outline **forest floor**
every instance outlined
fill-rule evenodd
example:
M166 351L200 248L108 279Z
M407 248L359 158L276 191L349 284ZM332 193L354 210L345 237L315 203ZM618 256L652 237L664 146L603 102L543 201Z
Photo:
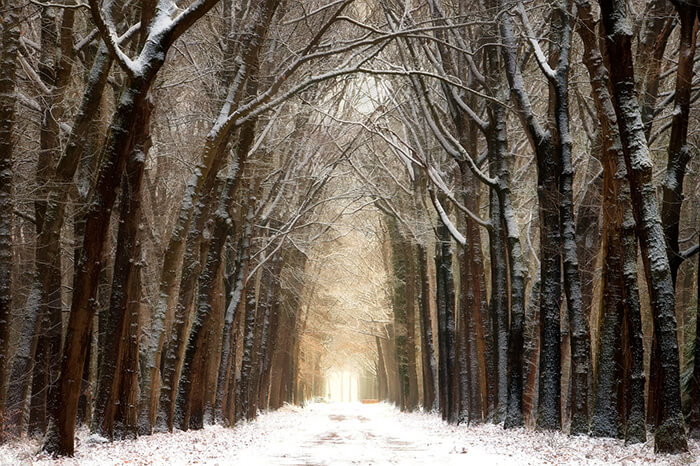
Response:
M313 403L302 409L288 406L280 410L262 415L252 422L242 423L233 429L213 425L199 431L151 435L128 441L108 442L83 430L79 433L75 457L54 461L38 452L39 441L20 441L0 446L0 464L87 464L169 464L308 465L377 465L392 464L448 466L460 464L511 465L558 464L700 464L700 444L692 441L690 454L672 456L654 455L652 442L628 447L616 440L579 437L521 429L505 431L499 426L489 424L471 427L446 425L436 414L402 413L387 404L364 405L357 403Z

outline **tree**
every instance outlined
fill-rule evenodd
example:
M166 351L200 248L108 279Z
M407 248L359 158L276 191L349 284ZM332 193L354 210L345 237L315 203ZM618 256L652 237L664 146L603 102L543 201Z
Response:
M14 210L13 193L13 148L13 128L15 121L17 52L19 44L19 12L16 4L12 2L4 5L8 11L2 11L2 26L0 30L0 63L2 67L0 74L0 213L0 284L0 419L6 419L6 396L8 387L10 322L12 307L13 284L12 279L13 245L12 239ZM5 428L0 424L0 431Z
M623 151L630 182L633 209L650 293L655 332L658 343L659 376L661 390L656 392L655 435L655 451L672 453L687 450L687 445L684 422L680 402L680 383L673 286L670 266L665 247L661 221L652 180L652 168L639 105L633 83L634 67L631 49L631 31L625 4L601 2L601 14L606 34L605 44L608 55L616 58L610 61L610 79L613 90L615 110L623 144Z

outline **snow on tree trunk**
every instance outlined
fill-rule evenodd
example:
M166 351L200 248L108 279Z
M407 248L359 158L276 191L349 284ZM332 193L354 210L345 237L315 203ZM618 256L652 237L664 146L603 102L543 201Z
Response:
M455 349L456 343L455 334L454 301L454 286L452 276L452 264L451 237L446 225L440 223L437 230L436 256L435 256L437 279L438 339L439 344L438 357L438 385L440 392L440 406L443 419L454 423L455 409L454 377L455 363Z
M125 175L122 184L122 195L120 207L120 217L109 308L105 311L108 315L104 321L106 327L100 330L105 332L105 348L100 363L100 377L97 396L95 420L102 435L112 439L115 435L115 421L119 428L115 436L134 435L125 418L115 419L116 413L126 414L127 407L122 405L121 388L126 378L133 374L138 374L138 365L130 366L126 364L128 358L131 363L138 362L129 357L131 352L133 325L138 325L138 319L135 323L133 317L134 300L137 304L140 299L140 287L134 284L138 279L141 257L139 226L142 220L141 191L146 158L150 147L150 121L153 105L147 99L135 126L134 147L127 163Z
M577 1L580 25L578 32L584 45L583 61L588 70L592 87L602 150L603 172L603 246L604 256L602 300L597 362L596 379L591 429L594 436L624 437L629 443L645 442L643 346L636 267L637 247L637 237L634 228L629 184L613 102L609 90L609 77L598 43L590 1Z
M656 339L659 349L653 357L658 358L660 387L655 393L656 410L655 415L655 451L674 453L688 450L680 398L679 353L676 336L675 299L670 265L668 259L652 175L653 166L650 158L639 106L634 86L634 71L631 48L632 35L625 4L600 2L605 34L605 43L610 60L610 72L616 116L618 121L625 160L630 181L633 208L649 287Z
M178 21L172 21L162 10L152 20L138 60L129 63L113 42L113 31L103 31L105 40L128 75L119 100L105 144L102 149L103 161L98 173L93 200L86 213L85 232L82 251L75 266L76 272L70 313L61 363L61 373L58 383L48 396L54 401L48 432L43 448L51 454L70 455L74 452L74 434L81 377L91 328L96 309L99 269L112 212L122 174L134 144L131 137L150 88L165 60L167 52L172 43L196 21L216 4L216 0L199 0L177 17ZM93 17L99 19L101 15L98 4L93 4Z
M167 248L165 252L161 272L158 298L153 319L155 326L150 339L147 354L147 368L142 383L143 400L141 410L142 432L150 432L159 409L159 385L161 361L165 342L171 337L172 323L178 300L183 258L186 251L186 238L202 196L212 191L218 173L224 165L227 153L226 147L231 137L233 126L228 119L246 95L246 88L257 85L256 75L259 65L259 53L272 18L279 4L279 0L267 0L256 3L250 15L251 21L243 32L249 37L232 62L239 64L237 70L226 78L229 95L223 104L208 134L196 169L188 180L175 224L172 230ZM171 389L176 386L177 379L168 384ZM242 166L244 159L237 161L238 167ZM170 395L170 402L175 400Z
M501 208L498 192L493 188L489 190L490 220L493 228L489 231L489 248L491 256L491 284L492 289L490 303L491 322L493 327L493 337L494 356L497 375L496 383L489 388L497 394L497 406L496 419L499 423L504 420L507 402L508 382L508 323L508 273L505 237ZM489 159L489 172L492 177L497 169L495 159Z
M210 244L210 211L215 207L217 195L220 193L223 182L217 181L216 186L209 195L203 196L200 207L196 208L193 221L186 239L180 281L178 288L178 297L173 316L171 337L164 342L162 353L160 376L160 397L155 427L156 431L172 431L179 382L182 374L185 355L193 322L196 317L196 305L194 304L198 280L205 264Z

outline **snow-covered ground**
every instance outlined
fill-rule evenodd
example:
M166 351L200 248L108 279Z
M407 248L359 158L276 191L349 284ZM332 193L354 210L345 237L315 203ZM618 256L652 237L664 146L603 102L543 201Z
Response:
M368 405L343 403L322 404L317 402L304 408L286 407L276 412L262 415L253 422L242 424L233 429L211 426L199 431L144 436L136 440L104 443L84 432L80 432L75 457L54 461L37 453L40 445L35 441L16 442L0 447L0 464L86 464L156 464L319 465L377 465L392 464L448 466L452 465L602 464L699 464L700 445L693 441L690 454L671 456L654 455L651 443L627 447L621 441L573 437L552 433L540 433L522 429L506 431L496 425L484 425L473 427L447 425L434 415L417 413L403 414L387 404Z

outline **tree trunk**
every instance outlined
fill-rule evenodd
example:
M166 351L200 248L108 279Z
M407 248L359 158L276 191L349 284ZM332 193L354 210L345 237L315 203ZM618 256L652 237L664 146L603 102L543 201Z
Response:
M406 407L407 411L412 411L416 409L418 405L418 382L416 352L416 337L415 333L416 327L415 290L416 278L415 261L416 261L413 245L406 241L404 253L407 256L408 268L406 279L406 315L407 337L408 379L408 397Z
M592 435L619 437L623 435L629 443L645 442L643 344L636 268L637 242L624 157L611 94L609 88L609 78L599 46L590 1L577 1L580 24L578 31L584 45L584 61L590 76L602 145L604 226L603 247L604 254L603 289L601 310L603 317L600 321L598 358L592 424Z
M197 311L194 304L198 280L207 259L207 253L210 247L211 227L209 220L210 213L221 190L221 182L217 180L217 186L213 188L213 196L203 196L202 203L204 207L199 207L195 213L186 241L177 301L174 312L172 324L171 337L164 342L160 374L160 400L158 404L158 413L154 427L156 431L172 431L174 422L174 413L182 371L190 334Z
M105 320L106 328L100 330L105 332L105 348L101 361L99 386L97 396L97 411L95 420L102 435L113 439L115 416L118 410L125 412L128 408L122 405L121 388L125 378L138 373L138 359L130 358L133 343L132 336L133 332L132 325L138 325L138 303L140 299L139 272L141 257L139 226L142 220L141 193L145 162L150 146L150 120L153 106L147 98L136 123L133 138L134 147L127 164L123 184L119 227L114 264L114 270L108 316ZM117 432L118 437L130 432ZM127 360L137 365L127 366ZM132 314L136 311L136 320ZM122 421L120 427L125 427Z
M687 142L691 95L694 73L694 65L698 24L697 17L697 7L680 3L675 3L680 21L680 41L678 53L678 69L676 75L675 93L671 131L668 149L667 165L663 189L663 196L661 217L673 284L675 288L678 271L683 261L679 248L679 236L683 195L683 186L686 169L692 154L692 149L688 146Z
M82 102L66 144L66 149L56 168L52 182L53 188L49 191L43 223L37 242L36 252L39 262L49 263L49 257L57 257L60 243L60 233L64 220L64 214L68 192L67 187L71 182L78 167L83 148L87 139L85 135L99 109L102 95L112 61L104 45L99 50L95 58ZM15 414L11 422L18 432L22 432L25 405L29 391L34 362L37 349L41 321L40 300L41 287L38 276L34 276L34 283L27 306L28 310L22 330L10 377L11 385L8 394L8 406L12 407Z
M615 106L631 188L633 209L642 251L647 279L649 284L654 327L659 350L656 354L660 364L659 370L660 390L656 391L655 450L659 452L675 453L688 450L680 398L679 356L676 335L675 302L671 270L666 252L663 231L652 176L652 168L639 106L634 87L634 72L631 48L632 33L629 28L626 6L620 3L609 3L600 1L602 17L606 34L605 43L610 59L610 73Z
M281 294L281 279L282 259L277 252L271 266L271 278L272 283L269 285L268 298L271 307L270 311L268 337L266 346L263 352L263 359L259 406L264 410L269 409L269 398L272 389L270 385L271 384L273 365L272 365L274 354L276 353L280 330Z
M13 222L13 177L14 173L13 164L15 110L16 96L16 71L20 32L19 7L15 1L11 1L6 4L8 8L1 19L0 36L0 212L4 213L0 217L0 442L6 427L4 423L9 419L6 403L8 384L10 353L9 345L12 304Z
M536 156L538 171L538 191L540 226L540 275L541 279L540 302L540 355L539 374L538 427L548 430L561 430L561 369L560 318L562 243L560 220L561 193L559 189L561 168L561 149L557 150L553 142L551 133L543 129L533 114L515 53L515 41L510 20L506 15L500 23L501 36L505 45L502 49L505 67L511 93L518 109L519 114ZM512 2L502 2L501 7L513 7ZM560 109L560 119L565 116L566 106ZM560 108L562 102L559 95Z
M505 428L520 427L523 423L523 369L524 347L525 291L525 277L526 271L515 213L510 194L510 173L507 157L507 134L505 109L496 103L490 106L492 126L489 141L489 156L492 160L499 182L496 192L499 205L499 221L503 224L509 270L510 286L510 313L507 346L507 392L504 424ZM499 96L500 78L496 72L497 76L491 88ZM490 55L492 69L496 70L497 56Z
M71 78L73 60L69 57L72 55L74 10L65 8L61 16L60 34L53 8L43 8L41 14L41 52L39 62L39 76L51 92L44 96L43 116L40 131L40 149L37 165L36 179L39 184L38 191L39 198L35 203L37 230L41 236L44 225L51 172L57 161L60 153L60 135L59 122L65 110L64 101L65 93ZM42 331L39 335L38 352L35 358L38 364L34 364L29 430L33 433L43 433L46 428L47 411L54 408L48 394L58 377L62 339L61 260L59 243L42 251L37 251L38 264L42 264L42 270L37 271L41 294L39 311L42 317ZM44 245L40 238L39 245Z
M572 137L570 133L570 124L568 94L568 81L569 53L572 29L569 8L570 2L564 1L554 9L552 28L561 28L562 32L553 35L562 41L560 52L549 59L558 59L556 77L552 85L554 89L554 118L556 122L555 150L558 154L559 172L561 252L564 282L571 338L571 434L587 434L589 429L588 410L588 380L590 368L590 337L586 313L583 307L575 231L573 192Z
M248 395L252 378L252 363L254 347L254 337L256 322L256 311L255 286L252 280L248 280L245 289L245 316L243 350L243 356L240 373L240 383L236 383L236 407L235 420L246 418L249 410L249 399Z
M409 304L409 297L413 299L412 293L408 294L409 282L409 274L410 248L407 241L399 229L397 219L392 216L386 216L386 222L388 226L391 248L391 275L393 279L393 289L392 302L394 322L394 345L396 353L395 357L398 365L399 401L400 410L407 410L410 388L408 348L408 331L407 316Z
M142 433L151 432L158 408L159 394L158 387L162 355L164 343L170 338L171 329L169 324L172 320L179 293L180 274L187 237L200 197L211 191L219 171L225 162L226 148L230 138L230 130L217 123L212 126L208 135L196 170L188 181L175 223L164 255L160 278L159 295L153 318L154 330L149 342L147 366L142 383L143 399L141 411ZM238 106L245 94L247 80L257 85L257 72L259 65L259 52L271 20L280 0L266 0L255 3L255 11L250 13L250 17L256 19L244 31L249 38L232 61L241 64L235 76L229 76L227 85L230 97L221 108L218 121L227 118ZM242 167L244 160L239 160L237 166Z
M493 337L495 368L497 373L496 384L490 388L496 393L497 409L494 420L499 423L504 420L507 403L508 383L508 366L507 362L509 337L508 333L508 265L506 261L506 250L502 217L498 193L493 187L490 191L490 220L493 228L489 231L490 243L489 247L491 255L491 286L492 290L490 303L494 338ZM490 159L490 175L494 175L497 168L495 164L496 160ZM478 349L476 355L480 353Z
M438 385L440 392L440 406L443 419L449 422L455 422L455 399L454 386L455 350L454 286L452 272L451 238L446 225L440 223L438 227L438 234L436 248L437 295L438 321L438 340L439 344L438 361Z
M430 314L430 301L431 297L428 273L427 253L424 245L418 243L418 274L420 278L420 316L422 371L423 379L423 409L431 413L439 407L439 401L436 395L436 389L435 385L437 378L437 372L433 339L432 320ZM380 393L382 386L380 377ZM379 360L383 365L383 361Z
M646 15L642 20L639 35L639 41L636 52L636 60L638 64L638 71L636 76L638 84L637 88L640 95L640 106L642 121L644 125L646 138L650 136L656 114L656 103L661 82L661 77L665 51L670 37L677 22L672 12L671 2L664 0L650 0L646 6Z
M540 301L539 296L541 288L540 275L540 271L538 270L532 284L528 303L525 311L524 324L524 360L523 415L529 424L534 424L536 420L536 414L538 401L539 385L539 371L540 337L541 333L539 329L540 317L539 319Z
M697 295L696 334L694 345L694 360L692 377L691 382L691 411L689 419L689 433L691 437L696 439L700 438L700 254L698 254L697 273Z
M133 79L122 95L104 152L105 162L100 171L96 188L96 199L86 216L86 229L80 261L77 265L76 283L80 285L74 291L65 346L62 361L61 377L54 394L57 402L55 413L55 431L50 432L44 447L48 452L66 455L73 454L74 427L79 387L75 384L81 380L82 369L86 353L87 343L95 309L100 260L103 252L104 240L108 230L111 213L126 160L131 148L131 137L137 117L143 107L151 80Z

